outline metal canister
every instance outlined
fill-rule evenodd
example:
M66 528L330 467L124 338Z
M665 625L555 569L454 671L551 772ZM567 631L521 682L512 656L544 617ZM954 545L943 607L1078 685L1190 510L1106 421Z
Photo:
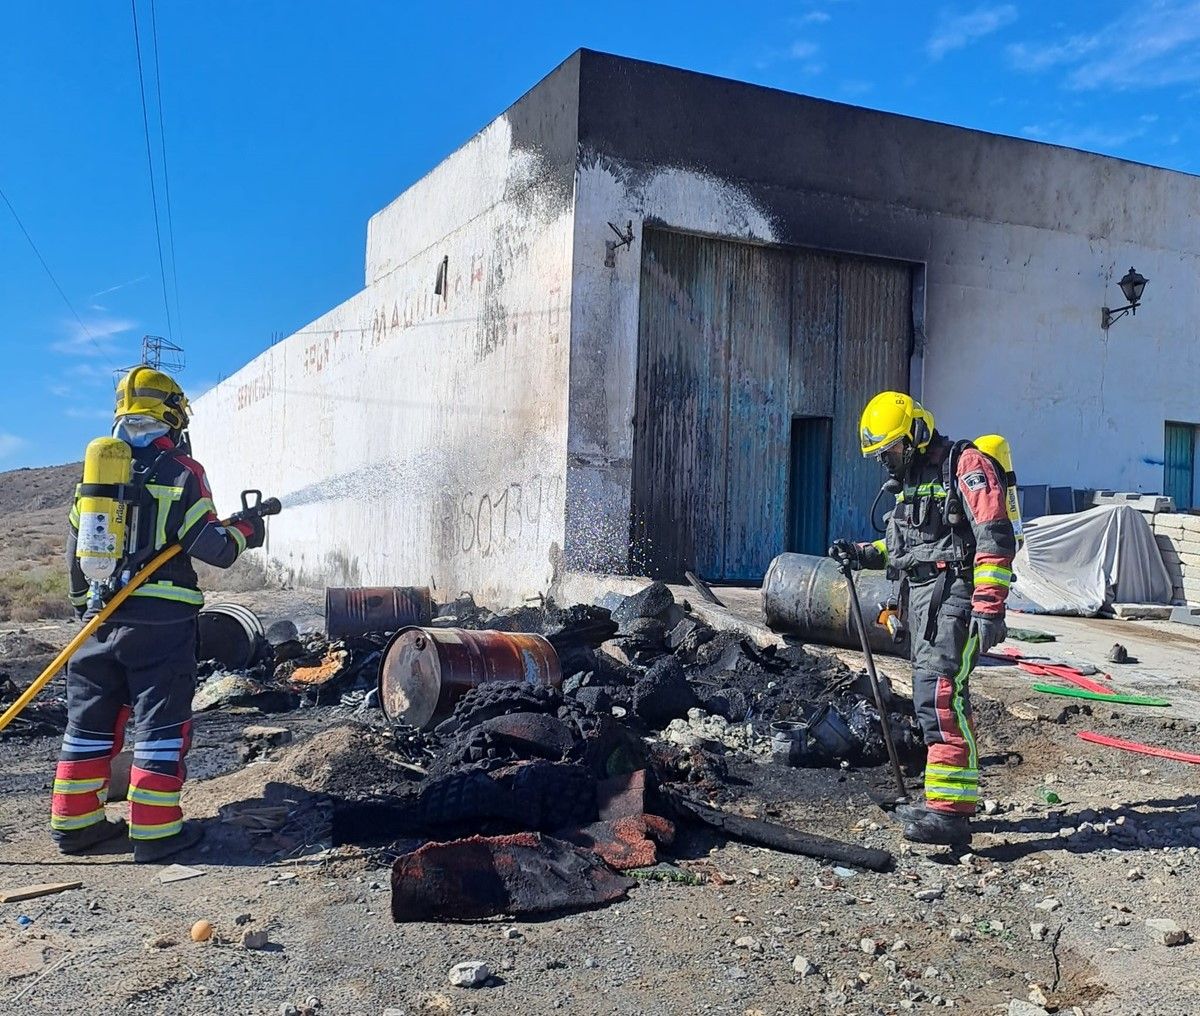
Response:
M431 591L426 587L392 587L327 588L325 608L326 634L332 639L352 637L372 632L394 632L411 625L424 625L430 622L432 615Z
M767 571L762 590L762 601L765 620L771 628L792 633L806 640L857 649L861 645L850 607L849 592L845 577L837 563L830 558L790 553L776 556ZM873 651L884 654L908 656L908 638L896 643L887 629L875 623L879 605L898 598L898 583L887 578L883 572L860 571L855 574L855 582L868 631L868 640Z
M470 689L482 683L498 681L558 687L563 679L556 649L542 635L496 631L410 627L397 632L383 654L379 678L379 703L389 720L423 728L449 714L457 701Z
M775 721L770 724L771 738L771 754L774 761L781 765L790 766L797 766L807 753L808 745L806 724L796 721Z

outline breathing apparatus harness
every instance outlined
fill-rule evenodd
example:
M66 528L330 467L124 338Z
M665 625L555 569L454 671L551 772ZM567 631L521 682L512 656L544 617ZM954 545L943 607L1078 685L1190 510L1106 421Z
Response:
M141 518L143 510L152 508L146 485L164 458L176 451L188 452L190 445L186 431L171 430L168 434L174 444L171 448L163 449L148 463L138 463L131 447L120 438L101 438L89 444L85 457L85 481L76 489L80 509L80 534L77 544L77 555L89 584L88 608L92 610L103 609L156 552L152 539L140 546ZM97 465L98 456L117 459L117 470L125 470L125 476L115 482L86 482L86 474L104 469ZM95 545L83 531L85 525L96 525L98 521L102 524L107 542L106 553L95 554ZM97 567L96 557L102 557L105 562ZM146 532L151 534L154 527L147 527Z
M889 579L901 578L906 583L914 577L924 580L937 576L924 635L927 642L936 639L938 615L949 594L952 583L958 578L972 578L976 541L966 521L966 514L956 480L960 458L963 450L977 446L967 439L951 443L941 466L941 484L944 494L939 510L933 503L936 498L915 496L917 489L904 486L896 478L890 478L883 484L872 505L871 513L872 523L878 531L883 532L874 522L878 502L886 492L907 500L910 506L909 523L917 529L930 520L927 512L940 510L941 523L950 533L954 556L948 560L919 565L914 569L901 570L888 566ZM1001 483L1007 486L1007 471L993 456L981 451L992 464Z

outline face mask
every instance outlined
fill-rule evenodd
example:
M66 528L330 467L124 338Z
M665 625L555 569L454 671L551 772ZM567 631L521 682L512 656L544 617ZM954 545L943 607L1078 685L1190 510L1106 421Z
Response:
M900 481L904 479L911 457L909 443L904 438L878 453L877 457L891 478Z
M135 448L145 448L158 438L167 435L169 430L166 424L152 417L144 415L128 415L116 420L112 435Z

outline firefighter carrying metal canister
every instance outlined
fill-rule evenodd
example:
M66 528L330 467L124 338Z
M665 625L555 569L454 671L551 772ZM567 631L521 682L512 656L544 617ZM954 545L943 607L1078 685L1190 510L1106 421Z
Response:
M970 842L969 818L977 811L979 762L967 682L979 656L1006 639L1005 606L1017 542L1006 504L1005 468L970 442L952 442L935 430L933 415L907 394L883 391L868 403L860 420L860 437L863 456L876 456L888 472L896 498L884 539L869 544L838 540L829 550L830 556L853 568L887 569L904 581L913 668L914 706L928 747L924 804L898 807L907 840L955 845Z
M51 830L61 852L74 855L129 831L135 862L153 862L196 844L203 833L197 825L183 823L180 799L191 732L191 703L195 686L196 617L203 600L191 558L226 569L244 550L262 546L265 529L260 517L225 526L219 522L204 469L188 454L188 400L174 379L147 366L133 368L118 385L113 439L99 439L89 446L84 473L70 516L68 547L71 601L80 618L94 616L126 581L167 545L177 541L183 551L160 567L104 622L72 658L67 671L68 721L53 787ZM105 819L105 806L113 757L121 751L126 723L133 717L133 759L129 782L130 821Z

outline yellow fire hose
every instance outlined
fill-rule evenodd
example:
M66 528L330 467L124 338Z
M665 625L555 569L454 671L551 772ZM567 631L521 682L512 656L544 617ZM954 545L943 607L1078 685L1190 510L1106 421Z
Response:
M123 586L103 609L93 617L43 671L0 717L0 731L4 730L52 679L78 649L112 614L116 609L162 565L182 551L181 544L175 543L165 548L154 557ZM250 517L276 514L281 510L280 502L274 498L263 501L259 492L243 492L243 503L247 505L246 494L255 493L259 496L258 503L236 514L221 524L227 526Z

